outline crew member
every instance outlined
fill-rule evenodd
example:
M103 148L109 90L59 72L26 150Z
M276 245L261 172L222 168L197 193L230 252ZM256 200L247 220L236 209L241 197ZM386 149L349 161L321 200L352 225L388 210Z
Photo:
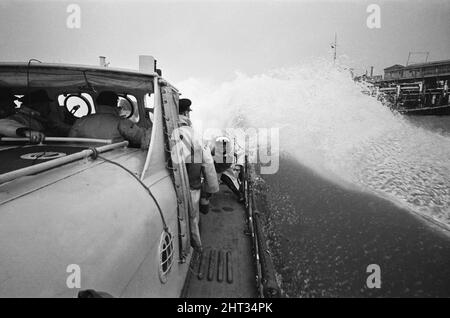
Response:
M16 106L14 102L16 98L12 92L7 88L0 87L0 119L2 118L6 118L14 114L15 112L15 108Z
M189 116L191 101L188 99L180 99L179 104L179 126L180 138L186 150L185 157L186 167L189 179L191 197L193 205L193 209L190 214L191 242L194 248L201 250L202 248L198 224L199 224L199 216L200 208L204 211L209 210L209 198L211 194L219 191L219 187L213 161L209 147L207 145L203 146L202 141L196 137ZM204 181L202 184L202 176Z
M66 135L68 127L57 119L51 116L50 102L52 101L45 90L39 89L28 94L22 97L20 100L22 104L18 110L13 114L0 120L0 135L10 137L25 137L30 138L30 141L34 143L39 143L43 141L46 135Z
M77 120L69 132L69 137L119 140L124 139L129 141L131 146L141 147L147 150L151 133L151 129L147 130L138 126L128 119L121 118L119 114L120 110L118 106L118 95L112 91L103 91L96 97L96 113L85 116Z
M214 163L217 174L217 178L222 182L238 197L239 202L244 202L243 189L242 190L243 182L242 184L243 173L242 164L238 163L237 156L231 145L230 139L226 137L218 137L215 141L212 147L211 152L214 159Z

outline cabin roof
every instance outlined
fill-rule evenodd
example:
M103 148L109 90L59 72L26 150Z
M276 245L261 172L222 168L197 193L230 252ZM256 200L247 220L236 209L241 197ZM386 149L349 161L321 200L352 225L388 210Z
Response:
M423 67L432 66L449 65L450 65L450 59L446 60L444 60L428 62L424 63L417 63L408 65L405 67L406 69Z
M404 66L399 64L394 64L396 65L393 65L384 69L384 71L388 71L397 69L401 69L405 67Z
M424 67L433 66L450 65L450 59L445 60L435 61L423 63L408 64L410 65L405 66L398 64L393 65L384 69L384 71L390 71L398 69L414 69Z
M29 66L29 70L50 69L72 71L80 71L97 72L107 74L121 74L133 76L152 77L158 74L154 73L146 73L136 70L117 68L106 67L90 65L73 64L61 63L46 63L32 62ZM21 69L27 69L28 65L28 62L0 62L0 69L5 68L9 68L13 67Z
M34 62L29 64L25 62L0 62L0 86L23 88L25 87L60 88L72 87L76 88L93 86L94 87L107 87L119 89L153 90L153 78L159 74L153 73L146 73L135 70L123 69L97 66L64 64L42 63Z

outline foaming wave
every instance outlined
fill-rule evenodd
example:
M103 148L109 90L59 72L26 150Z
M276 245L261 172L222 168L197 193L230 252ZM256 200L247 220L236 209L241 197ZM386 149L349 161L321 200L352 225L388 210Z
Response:
M450 138L410 124L404 117L393 113L374 99L361 93L343 66L337 67L321 59L310 63L284 69L273 70L265 74L250 76L238 73L235 80L217 85L204 80L190 79L178 84L184 95L193 99L193 119L202 122L203 127L219 128L234 127L244 121L248 127L263 128L280 127L280 149L333 181L349 183L362 190L370 191L388 198L419 214L450 225Z

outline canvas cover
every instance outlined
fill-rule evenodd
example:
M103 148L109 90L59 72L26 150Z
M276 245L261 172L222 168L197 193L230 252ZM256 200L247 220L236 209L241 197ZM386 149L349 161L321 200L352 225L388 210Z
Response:
M93 67L69 67L53 65L39 65L33 64L29 67L25 64L0 64L0 86L20 88L26 88L27 86L35 88L86 88L107 87L118 89L127 89L153 91L153 76L131 71L123 71L105 68L101 69Z

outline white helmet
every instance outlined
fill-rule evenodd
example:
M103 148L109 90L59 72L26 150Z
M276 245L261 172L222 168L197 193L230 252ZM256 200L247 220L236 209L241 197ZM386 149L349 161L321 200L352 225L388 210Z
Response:
M230 143L230 139L224 136L221 136L216 138L216 143Z

